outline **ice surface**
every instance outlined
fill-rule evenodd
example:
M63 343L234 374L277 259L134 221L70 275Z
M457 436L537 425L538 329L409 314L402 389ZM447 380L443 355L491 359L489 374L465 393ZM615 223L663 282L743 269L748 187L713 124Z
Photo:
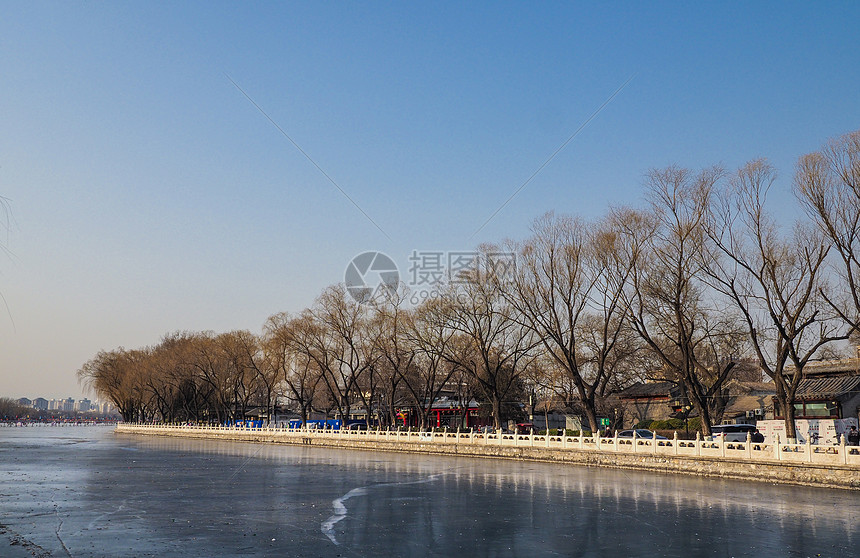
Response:
M117 434L105 427L30 427L0 429L0 556L119 557L172 556L248 557L267 556L679 556L859 556L856 522L858 493L854 492L527 462L339 450Z

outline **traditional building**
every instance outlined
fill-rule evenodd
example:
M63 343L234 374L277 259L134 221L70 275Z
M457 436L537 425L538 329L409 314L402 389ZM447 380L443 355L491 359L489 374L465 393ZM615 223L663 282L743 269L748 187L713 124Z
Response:
M860 414L860 357L813 362L806 365L804 369L804 377L801 381L796 392L795 415L796 419L823 418L858 418ZM775 414L776 418L783 418L783 413L774 396Z

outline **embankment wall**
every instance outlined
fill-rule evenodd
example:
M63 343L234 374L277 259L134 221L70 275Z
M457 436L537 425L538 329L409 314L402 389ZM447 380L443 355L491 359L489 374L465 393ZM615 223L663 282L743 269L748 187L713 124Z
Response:
M605 467L712 477L738 479L844 489L860 490L860 468L855 464L832 464L777 461L757 458L672 455L663 448L660 452L628 452L570 447L556 448L545 445L524 445L514 446L489 443L476 443L474 439L454 435L453 440L439 439L427 434L425 441L415 435L406 440L374 439L370 436L338 436L322 433L261 429L257 430L121 424L115 429L119 433L142 434L264 443L272 443L372 451L378 451L537 461L587 466Z

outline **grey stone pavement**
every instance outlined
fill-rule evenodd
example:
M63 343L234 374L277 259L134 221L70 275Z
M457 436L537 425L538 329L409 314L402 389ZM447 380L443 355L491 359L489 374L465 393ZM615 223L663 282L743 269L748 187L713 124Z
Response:
M180 556L221 557L480 556L834 556L860 556L859 495L854 492L523 462L394 454L115 434L110 427L0 427L0 557L115 557Z

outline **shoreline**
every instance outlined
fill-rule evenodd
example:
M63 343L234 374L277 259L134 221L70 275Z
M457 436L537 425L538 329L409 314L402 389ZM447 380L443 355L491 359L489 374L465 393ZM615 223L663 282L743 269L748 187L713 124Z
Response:
M484 435L473 433L435 433L362 431L344 432L293 430L270 428L253 429L159 425L121 424L116 425L115 433L168 436L371 451L533 461L593 467L602 467L753 481L848 490L860 490L860 455L852 454L843 446L820 447L805 445L778 444L774 446L755 444L755 454L751 443L723 443L670 440L653 445L648 439L637 446L616 438L552 437L533 435Z

